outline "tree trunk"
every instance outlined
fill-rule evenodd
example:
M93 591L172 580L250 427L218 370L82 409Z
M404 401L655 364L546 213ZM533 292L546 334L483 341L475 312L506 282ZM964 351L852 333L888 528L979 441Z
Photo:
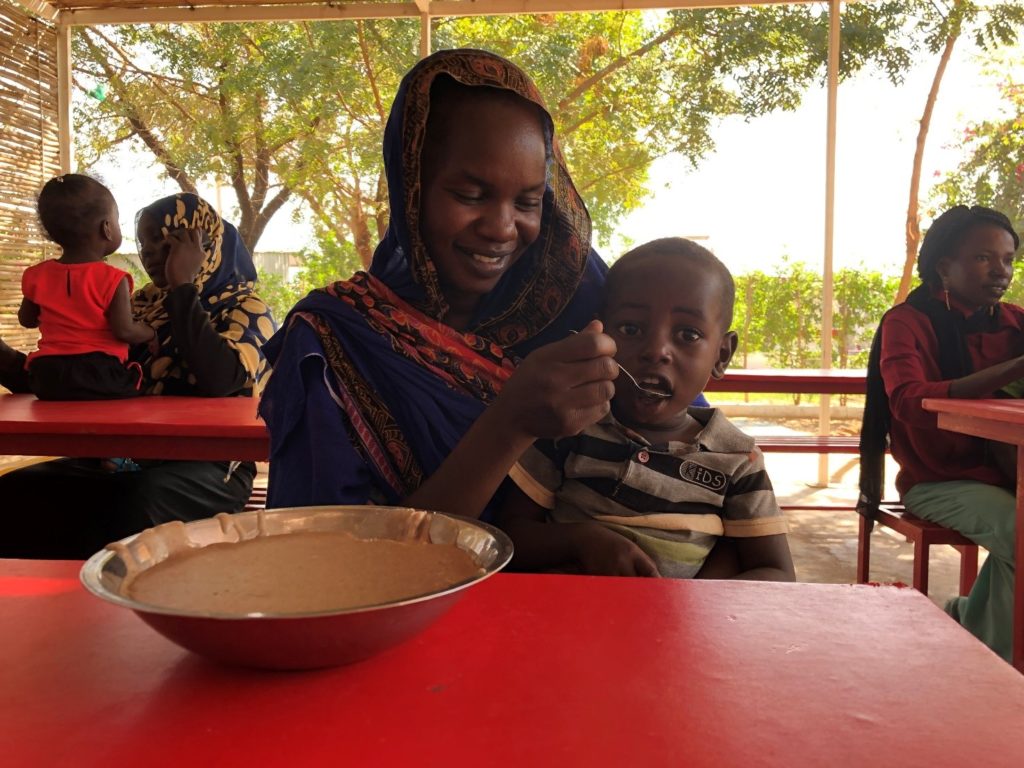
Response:
M291 196L292 192L289 187L282 185L275 196L259 210L251 209L247 215L243 216L243 223L238 226L239 233L244 243L251 253L255 254L256 245L263 234L270 221Z
M924 152L931 119L938 93L947 65L960 32L958 27L947 39L940 57L926 102L920 123L913 164L906 221L906 242L905 261L900 284L894 303L900 303L904 301L910 290L920 240L919 213L919 197L920 179Z
M349 228L352 234L354 246L364 269L368 269L373 255L373 245L370 231L362 199L356 199L349 209Z

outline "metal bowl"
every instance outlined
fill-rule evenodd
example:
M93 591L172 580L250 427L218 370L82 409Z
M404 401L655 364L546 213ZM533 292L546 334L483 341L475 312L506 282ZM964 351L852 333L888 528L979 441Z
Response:
M106 549L95 554L82 567L80 578L87 590L104 600L133 610L149 625L174 642L195 653L224 663L272 669L309 669L357 662L398 644L423 630L456 602L465 590L503 568L512 556L512 543L504 533L479 521L403 508L366 506L323 506L267 510L226 515L185 523L167 523L122 540L118 552ZM122 585L130 569L123 556L130 557L136 570L151 568L176 551L226 542L232 543L264 535L285 535L296 532L344 532L361 539L411 540L427 516L430 543L455 545L471 555L483 571L480 575L442 590L372 606L302 614L220 614L169 609L140 603L122 594Z

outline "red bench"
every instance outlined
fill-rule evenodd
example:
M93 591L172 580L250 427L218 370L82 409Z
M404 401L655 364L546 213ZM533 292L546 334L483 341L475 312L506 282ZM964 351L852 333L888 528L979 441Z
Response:
M862 369L728 369L723 379L711 379L707 385L707 392L754 392L758 393L862 395L866 393L866 371Z
M765 436L755 436L755 443L764 452L806 453L817 454L859 454L859 437L831 435L827 436L815 435L767 435Z
M882 503L875 519L877 524L887 527L901 534L914 545L913 562L913 587L927 595L930 546L935 545L949 545L957 549L961 554L960 575L960 595L967 595L975 582L978 570L978 545L957 532L932 522L918 518L905 510L901 504ZM868 521L862 516L859 520L857 582L863 584L869 582L870 548L870 530Z
M858 369L730 369L722 379L708 381L707 389L713 399L713 392L745 392L791 394L860 395L866 393L866 371ZM840 435L764 435L755 437L756 442L763 452L803 453L808 454L848 454L855 455L859 453L859 437Z

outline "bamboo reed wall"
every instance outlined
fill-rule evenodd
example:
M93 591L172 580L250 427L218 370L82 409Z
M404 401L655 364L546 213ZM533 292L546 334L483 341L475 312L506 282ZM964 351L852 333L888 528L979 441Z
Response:
M0 191L0 337L13 347L28 350L35 347L36 332L20 328L16 315L21 299L20 283L21 273L26 266L56 254L56 248L45 239L38 224L35 207L36 195L45 180L59 173L56 39L56 27L31 16L11 0L0 0Z

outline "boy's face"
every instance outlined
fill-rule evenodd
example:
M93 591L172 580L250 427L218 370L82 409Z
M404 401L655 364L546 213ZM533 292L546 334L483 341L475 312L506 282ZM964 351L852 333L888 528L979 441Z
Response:
M736 347L737 335L728 330L723 314L721 277L710 270L697 266L690 260L652 253L640 260L617 278L606 301L603 319L606 332L615 339L618 349L615 359L635 377L642 387L672 395L665 399L642 394L624 375L615 380L616 393L612 405L616 418L628 427L667 430L686 421L686 409L703 389L711 376L720 377L724 372Z

